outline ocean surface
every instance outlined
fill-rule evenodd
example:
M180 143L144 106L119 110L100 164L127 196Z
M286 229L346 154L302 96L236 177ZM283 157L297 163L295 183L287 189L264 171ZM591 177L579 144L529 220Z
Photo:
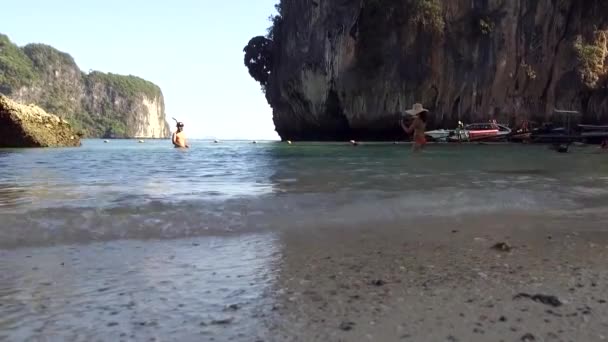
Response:
M263 310L273 305L273 278L281 268L282 236L292 231L317 233L327 229L353 230L359 227L397 226L402 228L434 220L465 220L472 217L491 217L497 222L506 222L515 217L533 225L549 221L567 224L583 220L599 227L608 227L608 154L602 154L594 147L574 147L569 155L556 153L541 145L431 145L421 153L412 153L408 144L372 143L355 147L341 143L328 143L228 142L192 141L190 150L173 149L167 141L85 140L81 149L0 150L0 340L175 340L235 340L252 341L265 338Z

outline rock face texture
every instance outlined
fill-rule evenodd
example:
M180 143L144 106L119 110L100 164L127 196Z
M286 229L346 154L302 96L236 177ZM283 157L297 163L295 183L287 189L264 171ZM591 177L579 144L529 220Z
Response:
M152 83L134 76L124 76L97 72L83 73L70 55L43 44L29 44L22 48L15 45L5 36L0 35L0 93L22 103L34 103L48 111L55 113L71 123L88 137L167 138L171 133L165 117L164 99L160 88Z
M430 127L453 127L458 120L466 122L497 120L516 127L523 118L539 122L562 120L553 113L555 108L582 111L580 120L589 123L608 123L608 2L602 0L296 0L281 0L280 15L272 31L273 63L266 88L266 97L273 109L276 130L283 139L299 140L396 139L403 136L397 124L398 114L419 101L432 110Z
M17 103L0 94L0 147L71 147L80 146L80 138L77 133L66 120L62 119L55 115L47 113L39 107L32 105L28 106Z

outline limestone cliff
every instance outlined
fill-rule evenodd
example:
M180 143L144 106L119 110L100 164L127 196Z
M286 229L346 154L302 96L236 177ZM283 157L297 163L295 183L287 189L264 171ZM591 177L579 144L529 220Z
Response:
M43 44L30 44L22 48L17 47L5 36L0 34L0 92L20 102L37 104L47 111L55 113L65 119L84 132L87 137L117 137L166 138L171 134L165 116L164 100L160 88L152 83L134 76L124 76L97 72L83 73L70 55Z
M276 129L283 139L392 139L402 136L395 117L416 102L421 102L433 112L431 126L453 126L458 119L467 122L495 119L515 126L523 118L539 121L560 120L552 116L555 107L583 111L582 121L589 123L608 123L607 59L608 51L608 1L601 0L282 0L267 45L272 46L267 80L263 82L267 99L273 109Z

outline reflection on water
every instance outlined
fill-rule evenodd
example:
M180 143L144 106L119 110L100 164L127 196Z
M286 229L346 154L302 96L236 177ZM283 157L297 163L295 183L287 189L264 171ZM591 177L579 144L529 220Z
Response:
M270 305L269 289L273 282L274 266L280 250L273 235L267 234L234 238L210 238L202 240L183 240L151 242L116 242L83 246L58 247L0 252L0 340L15 341L38 340L84 341L101 340L114 341L132 339L147 341L154 338L164 340L184 341L221 340L252 341L265 336L259 313Z

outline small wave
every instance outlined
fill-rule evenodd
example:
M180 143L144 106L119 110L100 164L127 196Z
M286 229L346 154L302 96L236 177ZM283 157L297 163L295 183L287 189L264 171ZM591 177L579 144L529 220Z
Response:
M413 218L440 217L513 212L537 212L542 210L575 208L575 203L552 191L529 191L508 189L486 191L478 189L448 188L429 191L388 192L384 191L345 191L332 194L304 193L286 193L252 197L224 198L171 202L130 197L128 202L122 201L108 207L65 207L38 209L25 212L0 215L0 248L7 248L34 245L76 243L128 239L166 239L210 235L222 235L249 232L276 231L287 229L303 229L327 226L402 224Z

